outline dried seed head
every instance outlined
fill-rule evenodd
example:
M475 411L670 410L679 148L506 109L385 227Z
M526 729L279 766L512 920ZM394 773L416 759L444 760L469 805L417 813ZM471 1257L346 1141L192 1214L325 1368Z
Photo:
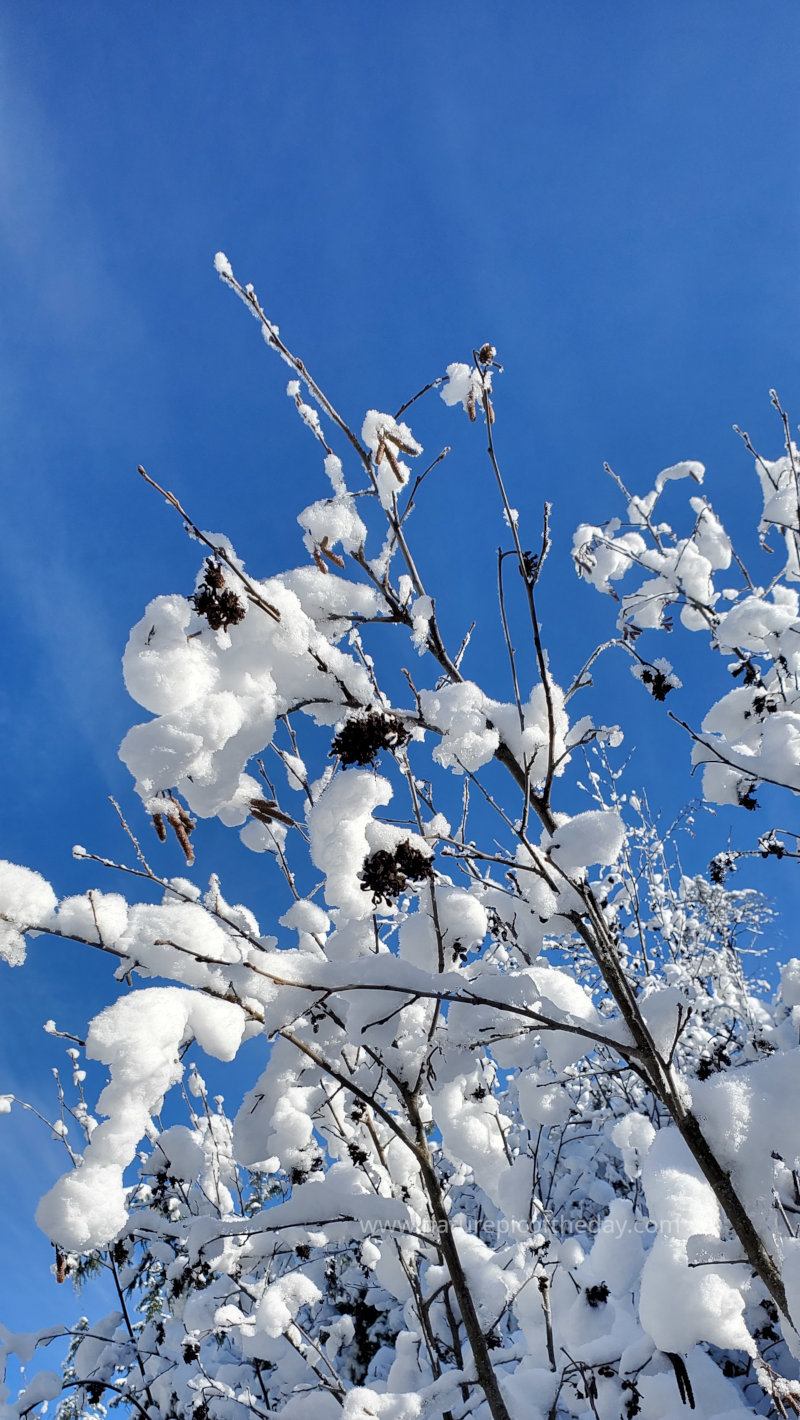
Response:
M245 606L237 595L232 590L225 588L219 595L219 606L224 629L233 624L239 624L245 617Z
M221 567L219 563L210 558L206 560L204 578L205 585L210 588L219 591L224 587L225 583L224 575Z
M643 666L638 677L656 701L664 701L667 695L674 687L674 681L661 670L655 666Z
M384 901L388 906L406 889L408 881L430 880L433 876L432 859L405 839L393 852L383 849L377 850L365 860L360 876L362 891L371 893L374 907Z
M400 716L394 712L378 711L369 711L348 719L333 739L330 754L338 756L344 766L355 765L364 766L375 762L380 750L393 752L407 743L411 738Z
M708 868L708 875L712 884L723 885L728 874L736 871L736 865L739 854L735 851L728 850L718 853L711 861Z
M490 364L495 358L497 353L496 348L489 343L485 343L480 349L478 353L478 360L481 364L486 365Z
M239 624L244 618L246 610L245 605L234 591L227 587L221 566L211 558L206 560L203 583L190 599L197 614L206 618L212 630L227 630L230 625Z

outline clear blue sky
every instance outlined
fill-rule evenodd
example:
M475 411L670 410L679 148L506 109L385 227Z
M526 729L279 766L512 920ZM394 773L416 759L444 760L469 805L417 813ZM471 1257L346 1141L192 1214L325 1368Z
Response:
M602 460L642 490L661 467L688 456L708 464L708 494L737 530L757 507L748 461L730 429L738 421L775 457L781 440L766 394L773 384L800 418L799 103L795 74L800 18L796 2L533 0L457 4L243 0L124 4L6 0L0 20L0 297L3 494L2 856L43 868L61 892L92 886L70 846L123 851L105 796L131 797L115 748L138 712L125 698L118 662L129 628L157 592L190 590L197 562L176 521L135 478L137 462L178 492L204 527L226 530L259 575L302 557L295 512L323 492L319 463L285 396L286 370L270 359L250 318L213 275L211 256L223 247L243 281L253 280L270 315L355 422L367 407L390 408L488 338L507 368L498 392L498 434L515 503L538 529L542 498L554 499L556 544L546 614L564 675L610 624L613 608L574 583L565 559L574 522L616 512ZM79 1027L110 995L107 970L39 942L32 972L1 976L0 1087L48 1103L47 1065L64 1057L50 1041L40 1056L38 1025L50 1016ZM455 444L448 472L465 490L452 524L434 488L422 561L442 561L460 611L475 598L493 635L493 528L484 564L477 561L486 491L481 441L442 408L414 421L429 447ZM4 1119L0 1186L20 1217L0 1238L0 1316L14 1327L49 1321L64 1305L48 1273L49 1247L25 1221L32 1211L26 1150L44 1187L62 1161L40 1132ZM626 686L643 717L643 774L661 747L652 704ZM231 892L245 894L250 860L230 863ZM220 866L210 849L200 868Z

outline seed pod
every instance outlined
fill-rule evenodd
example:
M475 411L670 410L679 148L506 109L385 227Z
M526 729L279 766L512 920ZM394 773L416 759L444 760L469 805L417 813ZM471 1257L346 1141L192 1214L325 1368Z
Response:
M167 821L172 828L184 854L187 863L190 867L195 861L195 855L186 829L178 816L171 814L167 816Z
M390 445L387 443L383 445L387 460L397 481L402 484L404 480L400 465L394 452Z
M397 433L386 431L383 435L383 439L389 441L402 452L411 457L417 457L420 452L419 446L414 446L404 441Z
M264 824L269 824L276 821L291 827L295 826L295 820L281 809L275 800L268 800L261 798L255 798L250 801L249 807L252 816Z
M345 564L344 558L330 549L328 545L328 537L324 537L319 545L319 550L324 557L334 565L344 570Z

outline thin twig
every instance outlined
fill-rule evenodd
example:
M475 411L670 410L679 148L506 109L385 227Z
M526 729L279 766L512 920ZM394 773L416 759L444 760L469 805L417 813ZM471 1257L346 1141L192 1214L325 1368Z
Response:
M163 488L139 464L138 471L142 478L160 494L179 514L193 537L208 548L214 556L224 563L243 585L250 600L278 623L281 618L280 611L263 597L252 582L229 556L223 547L212 542L199 528L190 517L177 498L172 492Z

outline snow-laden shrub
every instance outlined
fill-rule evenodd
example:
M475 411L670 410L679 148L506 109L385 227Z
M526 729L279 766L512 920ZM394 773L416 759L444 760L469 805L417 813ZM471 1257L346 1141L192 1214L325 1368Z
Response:
M54 1126L71 1165L40 1202L37 1219L55 1246L58 1280L105 1268L120 1302L108 1316L20 1336L0 1326L3 1349L26 1363L40 1345L69 1336L64 1372L41 1371L14 1401L6 1390L0 1414L101 1415L110 1402L151 1420L235 1420L245 1415L388 1420L580 1416L656 1420L693 1408L706 1419L800 1408L800 1115L800 963L787 963L777 998L745 971L746 953L772 923L762 898L727 881L740 856L797 858L797 837L767 827L716 854L707 872L680 869L675 846L613 767L621 729L592 721L582 704L596 655L563 687L552 678L536 606L549 544L548 517L538 553L524 547L495 446L491 345L429 385L481 427L505 520L499 624L514 693L508 701L443 636L437 608L447 589L423 585L409 539L421 446L407 422L371 408L356 433L338 414L220 253L215 264L292 371L288 393L321 452L333 492L300 512L307 563L255 576L223 536L203 533L172 494L165 495L204 547L195 591L156 598L132 633L123 663L127 688L149 717L129 731L120 749L159 841L173 839L191 867L196 821L216 816L249 850L273 856L273 908L264 931L250 909L158 866L160 847L117 869L158 888L156 903L95 889L63 900L31 869L0 863L0 950L12 966L23 959L25 934L51 930L114 956L124 988L70 1051L74 1094ZM655 518L666 485L705 473L691 460L662 471L647 495L627 495L625 520L579 527L574 550L579 573L619 603L619 626L603 653L621 653L658 703L681 688L670 661L643 651L674 609L724 657L735 683L690 734L708 800L755 810L760 782L800 789L798 454L791 442L781 460L760 461L764 539L778 533L787 557L766 588L748 572L707 501L695 492L685 536ZM186 1053L195 1045L225 1063L254 1035L267 1041L263 1070L230 1120ZM409 648L423 671L391 700L386 685ZM513 647L507 562L530 640ZM107 1083L91 1106L86 1061L100 1062ZM186 1093L183 1123L161 1113L180 1085ZM281 772L273 782L262 758L268 748ZM76 849L99 872L115 865ZM453 776L464 792L454 816Z

